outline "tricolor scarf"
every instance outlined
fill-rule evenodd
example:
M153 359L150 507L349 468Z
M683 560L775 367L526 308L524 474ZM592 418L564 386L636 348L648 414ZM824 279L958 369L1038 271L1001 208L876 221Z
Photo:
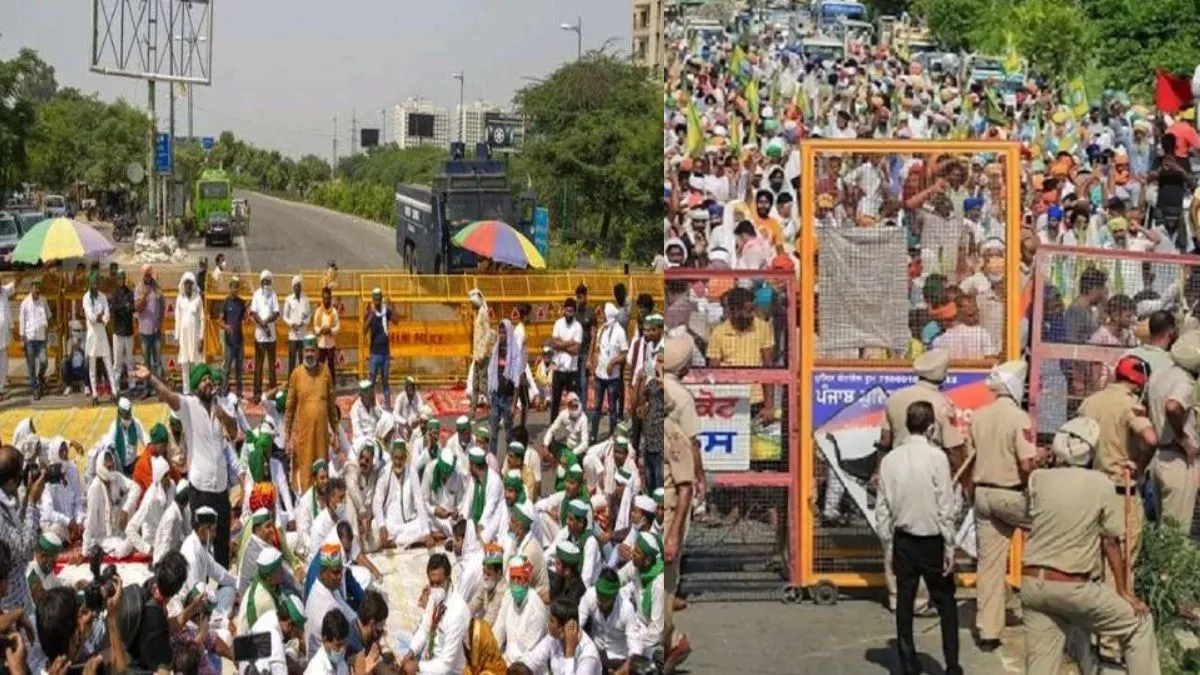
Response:
M641 606L640 610L643 616L646 620L650 619L652 609L653 593L653 582L664 572L664 562L660 556L652 567L646 570L637 572L642 587Z
M121 432L121 426L120 419L118 419L114 442L117 455L118 465L117 469L123 471L127 464L126 460L127 446L136 451L140 437L137 423L131 419L128 427L125 431L124 436Z

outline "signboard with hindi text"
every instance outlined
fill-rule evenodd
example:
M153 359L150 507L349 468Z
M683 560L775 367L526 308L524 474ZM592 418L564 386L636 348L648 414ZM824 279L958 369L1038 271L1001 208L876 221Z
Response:
M745 471L750 469L751 449L751 412L750 408L751 384L690 384L685 386L694 397L697 415L699 419L702 457L705 471Z

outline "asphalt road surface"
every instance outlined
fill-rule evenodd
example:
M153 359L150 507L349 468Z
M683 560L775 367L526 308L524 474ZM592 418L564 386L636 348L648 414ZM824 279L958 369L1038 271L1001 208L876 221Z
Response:
M324 269L330 259L336 260L341 269L386 269L399 267L399 256L396 252L393 231L381 225L312 205L289 201L257 193L238 191L235 196L248 199L251 211L250 236L236 239L232 248L209 247L204 254L211 260L218 252L224 252L231 267L254 271L265 269L288 271ZM193 243L193 252L198 253Z

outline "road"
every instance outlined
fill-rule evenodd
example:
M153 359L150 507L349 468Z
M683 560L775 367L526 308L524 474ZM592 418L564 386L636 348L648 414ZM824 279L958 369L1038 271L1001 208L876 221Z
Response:
M293 202L257 193L238 191L235 196L249 200L252 215L250 234L244 240L236 239L232 251L214 246L202 254L212 259L218 252L225 252L229 265L240 270L259 270L266 269L287 271L324 269L330 259L336 260L341 269L382 269L398 267L399 257L395 250L393 231L375 223L308 204Z

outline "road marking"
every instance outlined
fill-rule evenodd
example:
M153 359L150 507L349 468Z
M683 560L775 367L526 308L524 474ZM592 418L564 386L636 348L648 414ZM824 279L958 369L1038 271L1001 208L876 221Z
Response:
M250 235L244 234L238 241L238 247L241 253L242 259L246 271L248 274L252 270L246 242L246 238Z

